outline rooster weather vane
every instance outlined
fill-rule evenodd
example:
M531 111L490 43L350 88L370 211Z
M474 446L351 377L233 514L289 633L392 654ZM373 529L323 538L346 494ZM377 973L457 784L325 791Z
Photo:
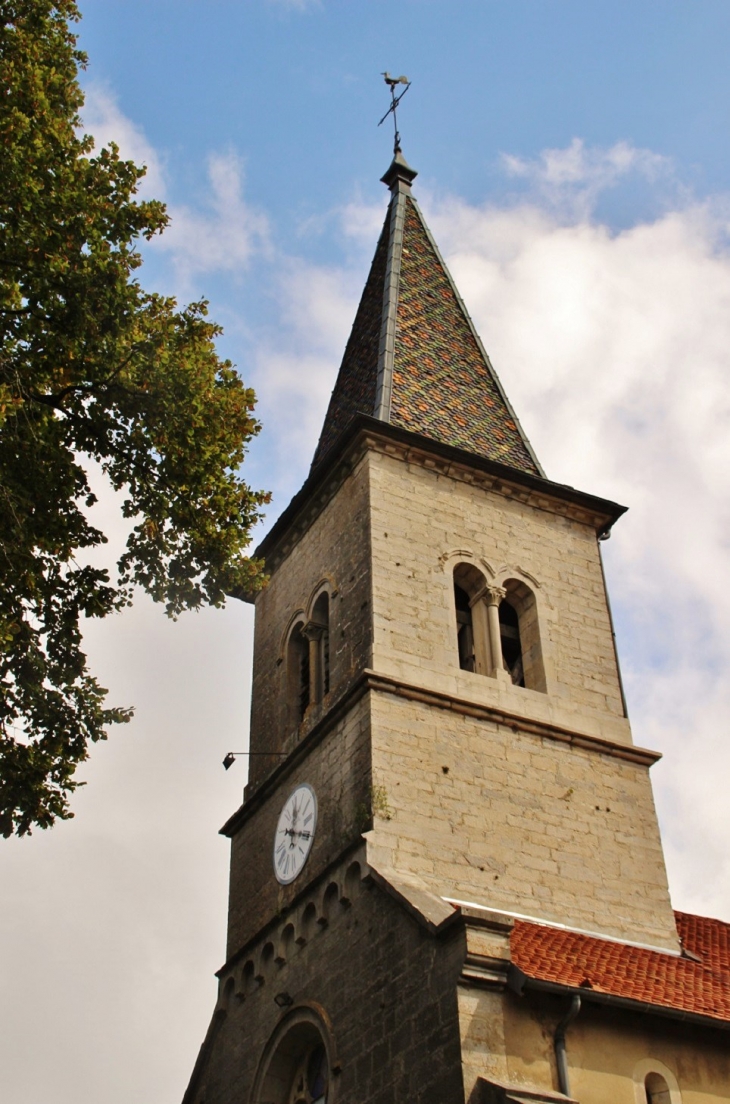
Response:
M392 77L387 71L382 74L391 94L391 105L378 123L379 127L392 113L394 122L394 153L400 152L400 135L397 126L397 119L396 112L398 105L403 97L410 87L411 83L406 76ZM401 92L396 96L396 89L400 84L405 86Z

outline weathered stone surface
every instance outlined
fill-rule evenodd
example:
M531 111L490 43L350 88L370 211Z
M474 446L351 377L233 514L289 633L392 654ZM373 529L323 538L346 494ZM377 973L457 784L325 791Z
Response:
M295 1006L321 1009L332 1030L327 1046L332 1064L332 1099L360 1104L394 1104L397 1100L413 1104L464 1104L456 988L463 952L463 928L450 928L440 936L433 935L370 879L361 880L362 869L350 861L314 884L292 911L287 911L232 964L221 972L216 1031L188 1091L185 1104L238 1104L249 1101L261 1058L270 1037L289 1012L278 1007L273 997L285 993Z

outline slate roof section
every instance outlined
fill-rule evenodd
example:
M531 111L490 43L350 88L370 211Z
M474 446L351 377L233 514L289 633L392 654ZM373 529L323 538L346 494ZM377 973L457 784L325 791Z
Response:
M313 465L320 463L356 412L373 416L419 434L537 476L544 475L510 405L409 187L416 174L398 152L384 179L393 191L388 211L328 409Z
M516 921L511 936L512 961L528 978L583 989L728 1022L730 1018L730 925L721 921L677 912L675 916L682 946L700 961L672 955L523 921Z

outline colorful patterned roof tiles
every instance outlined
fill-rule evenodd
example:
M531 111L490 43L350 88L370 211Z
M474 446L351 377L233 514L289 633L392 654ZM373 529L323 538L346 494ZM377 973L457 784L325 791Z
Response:
M540 476L543 472L509 404L411 192L410 184L415 175L399 153L383 179L391 188L392 196L383 228L328 409L313 464L318 465L355 414L364 413L438 441L505 464L520 471Z
M391 405L391 421L443 442L496 459L520 470L538 473L528 447L502 397L493 372L480 347L466 313L454 289L444 265L433 244L414 200L407 197L398 307L398 324L394 363L394 380Z
M328 451L354 415L360 412L372 414L375 408L378 352L382 318L382 300L389 241L387 220L381 234L337 378L314 459L314 465Z

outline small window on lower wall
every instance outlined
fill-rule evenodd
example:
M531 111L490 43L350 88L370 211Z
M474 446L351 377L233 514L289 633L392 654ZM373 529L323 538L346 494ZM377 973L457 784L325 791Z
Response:
M288 1100L288 1104L325 1104L327 1096L328 1078L328 1066L326 1050L322 1044L317 1044L303 1056L295 1073Z
M646 1076L644 1084L647 1104L673 1104L671 1092L666 1080L659 1073L651 1072Z

